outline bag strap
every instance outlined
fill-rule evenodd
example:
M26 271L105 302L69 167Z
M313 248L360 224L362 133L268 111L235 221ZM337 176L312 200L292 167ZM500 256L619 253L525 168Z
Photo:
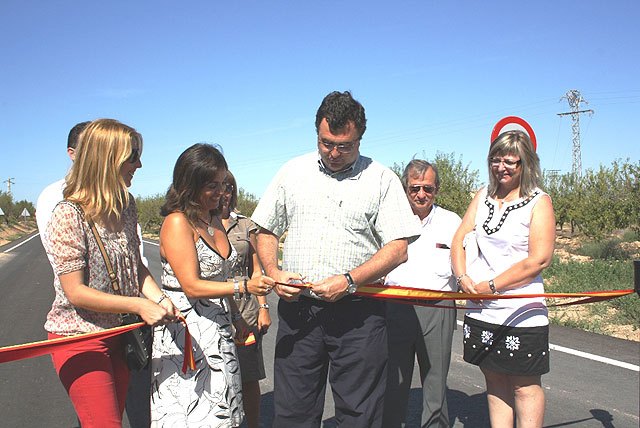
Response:
M92 220L87 218L82 207L78 204L74 202L68 200L64 202L68 202L72 205L77 209L89 226L96 241L105 263L108 273L109 279L111 283L112 288L117 294L122 294L120 288L117 276L114 271L113 266L108 256L105 248L101 238L98 232L95 224Z
M118 280L101 238L97 230L95 223L90 219L86 219L96 240L101 253L108 271L109 278L113 289L116 293L121 294L121 292Z

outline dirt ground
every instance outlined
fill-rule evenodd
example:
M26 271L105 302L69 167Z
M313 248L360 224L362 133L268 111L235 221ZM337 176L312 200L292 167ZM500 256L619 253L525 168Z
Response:
M575 254L575 250L581 245L581 239L569 237L568 234L560 232L556 240L556 247L555 254L562 260L570 260L582 262L586 262L591 261L589 257L579 255ZM0 245L4 245L26 234L33 232L36 228L35 221L29 221L9 227L0 224ZM616 325L611 324L603 326L603 331L608 335L628 340L631 340L640 342L640 330L634 329L633 325ZM571 321L580 319L592 315L588 314L586 307L579 305L568 307L564 309L556 308L552 314L553 318ZM633 254L633 259L640 259L640 241L623 243L624 249ZM553 303L550 298L549 304ZM464 301L460 303L464 306Z
M29 221L19 223L14 225L10 227L5 224L0 224L0 245L4 245L9 243L14 240L24 235L32 232L36 230L36 226L35 221L31 220L27 220Z

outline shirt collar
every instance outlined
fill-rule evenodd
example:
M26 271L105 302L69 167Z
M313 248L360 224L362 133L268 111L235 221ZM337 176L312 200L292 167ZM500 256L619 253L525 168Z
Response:
M431 223L433 219L435 211L436 211L437 207L438 206L434 203L432 206L430 213L423 219L421 220L417 214L416 218L420 221L422 226L425 227Z
M321 172L329 176L336 178L340 177L341 178L352 175L356 175L361 167L362 161L362 156L359 154L357 159L350 165L346 168L342 170L334 172L327 168L318 152L318 165Z
M232 211L229 216L228 221L227 232L228 232L234 227L238 224L238 214Z

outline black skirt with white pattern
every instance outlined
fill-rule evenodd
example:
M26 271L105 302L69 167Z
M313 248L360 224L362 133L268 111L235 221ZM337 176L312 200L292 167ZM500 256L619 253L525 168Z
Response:
M541 375L549 372L549 326L525 327L512 327L484 322L465 316L463 330L464 360L485 369L510 375L525 376L532 376Z

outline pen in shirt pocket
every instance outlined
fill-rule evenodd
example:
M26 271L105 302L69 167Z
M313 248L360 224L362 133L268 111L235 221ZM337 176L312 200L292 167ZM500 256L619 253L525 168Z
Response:
M435 244L436 248L445 249L449 249L451 248L447 245L442 243L437 243Z

